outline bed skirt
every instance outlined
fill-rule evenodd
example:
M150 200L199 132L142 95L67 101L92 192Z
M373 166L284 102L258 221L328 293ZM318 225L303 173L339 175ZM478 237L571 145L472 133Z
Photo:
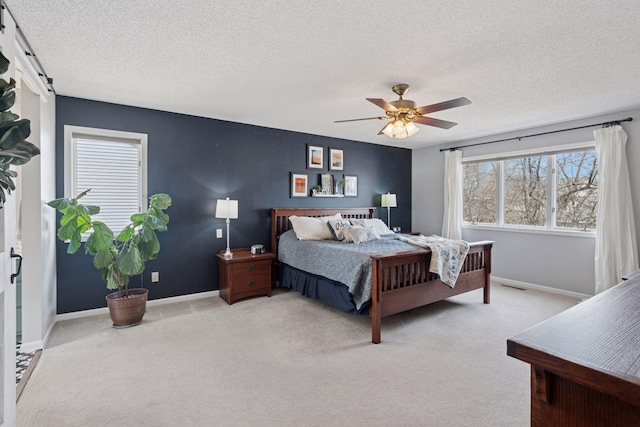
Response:
M347 313L354 314L368 314L368 310L370 305L370 301L363 304L360 310L356 310L356 305L349 291L347 286L339 282L328 279L324 277L308 273L285 264L280 264L280 286L294 290L309 298L319 300Z

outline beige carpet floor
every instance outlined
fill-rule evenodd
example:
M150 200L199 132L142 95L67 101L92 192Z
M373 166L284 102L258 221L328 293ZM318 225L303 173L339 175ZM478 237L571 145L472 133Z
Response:
M127 329L112 329L107 314L57 323L48 344L17 405L18 426L450 426L529 426L529 365L506 356L506 339L579 302L575 299L532 290L519 290L494 284L491 305L483 305L481 290L383 319L381 345L370 344L370 318L345 314L293 292L277 290L271 298L263 297L242 300L229 307L219 296L150 307L141 325Z

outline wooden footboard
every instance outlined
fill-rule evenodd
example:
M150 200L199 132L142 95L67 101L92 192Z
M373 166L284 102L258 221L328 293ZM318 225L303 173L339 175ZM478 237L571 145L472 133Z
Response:
M454 288L450 288L439 280L439 276L428 271L431 257L431 250L423 249L412 251L372 257L372 300L369 312L372 320L372 343L380 343L380 329L382 317L405 311L444 299L449 297L480 288L484 288L483 303L488 304L490 300L491 251L493 242L489 241L472 243Z

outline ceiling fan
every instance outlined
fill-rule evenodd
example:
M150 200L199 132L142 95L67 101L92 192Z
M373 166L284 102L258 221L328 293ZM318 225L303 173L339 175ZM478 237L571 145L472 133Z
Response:
M389 103L382 99L376 98L365 98L370 102L384 109L387 115L383 116L335 121L337 123L377 119L390 121L379 131L378 135L384 134L390 137L402 139L415 134L419 129L415 123L448 129L456 125L456 123L424 116L426 114L466 105L472 103L466 98L462 97L439 103L415 108L415 101L403 99L403 95L407 93L409 89L409 84L397 84L392 87L393 92L399 96L398 100Z

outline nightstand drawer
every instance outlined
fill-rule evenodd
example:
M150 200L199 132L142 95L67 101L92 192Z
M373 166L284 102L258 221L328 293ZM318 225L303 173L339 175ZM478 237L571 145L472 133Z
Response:
M271 261L269 260L266 261L262 260L256 260L256 261L236 263L232 264L231 271L232 276L238 279L244 276L253 276L257 279L264 277L267 275L270 277L271 271Z
M270 276L266 277L263 275L254 277L250 276L240 277L236 277L234 280L234 292L240 294L248 291L252 291L260 289L271 289L271 283Z

